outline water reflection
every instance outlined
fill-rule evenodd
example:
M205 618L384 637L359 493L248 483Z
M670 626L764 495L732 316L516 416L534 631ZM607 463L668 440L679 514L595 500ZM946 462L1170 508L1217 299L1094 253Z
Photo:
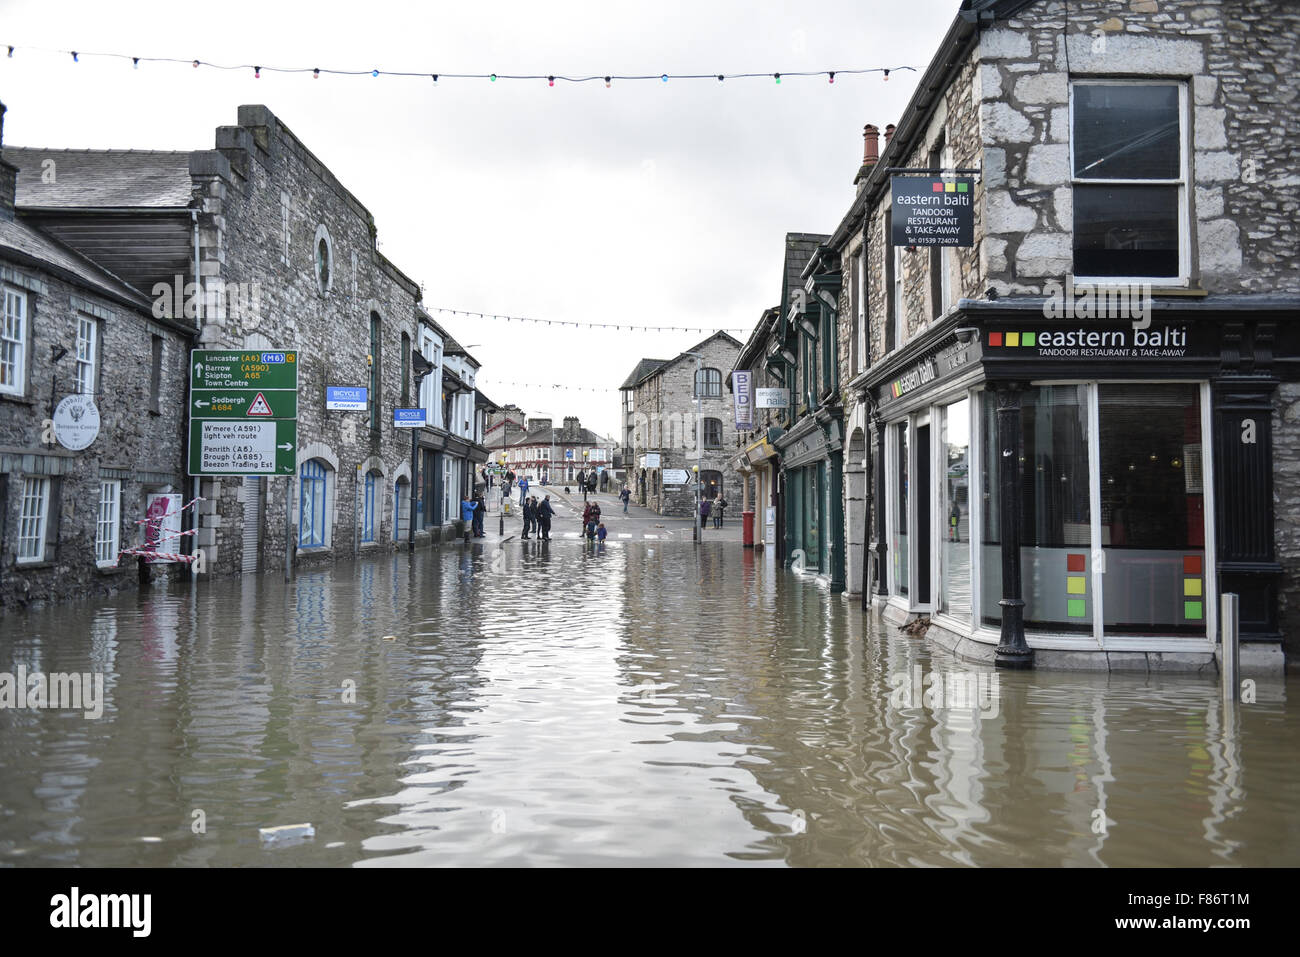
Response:
M769 865L1279 865L1300 863L1300 838L1292 815L1300 790L1291 750L1298 728L1282 682L1261 682L1257 703L1223 709L1215 682L1202 677L993 672L971 668L871 620L812 580L780 570L768 558L721 544L533 541L498 547L477 543L301 573L289 584L268 575L5 617L0 670L105 672L106 703L102 719L25 707L0 710L0 864L134 865L764 864ZM973 672L997 691L995 703L897 695L902 680L928 689L956 687ZM259 826L314 823L317 839L286 848L262 848Z

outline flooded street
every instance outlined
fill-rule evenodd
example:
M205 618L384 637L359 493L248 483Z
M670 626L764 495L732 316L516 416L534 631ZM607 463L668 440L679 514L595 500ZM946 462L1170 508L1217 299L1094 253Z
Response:
M1259 681L1258 699L1225 720L1214 678L977 670L875 621L813 582L727 543L613 542L598 551L573 541L445 547L299 574L288 586L272 574L5 616L0 669L105 674L103 717L54 710L0 709L0 865L30 865L734 865L1257 865L1300 865L1300 777L1294 755L1300 720L1282 681ZM899 698L934 674L951 675L981 693L942 709ZM286 846L263 846L258 828L311 822L315 838Z

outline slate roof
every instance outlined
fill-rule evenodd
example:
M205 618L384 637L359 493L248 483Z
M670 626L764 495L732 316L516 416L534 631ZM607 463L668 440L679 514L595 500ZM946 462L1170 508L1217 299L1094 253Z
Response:
M4 147L3 158L18 167L16 205L20 208L185 208L191 203L193 186L189 170L190 153L186 151L80 150ZM48 159L53 160L53 182L42 182L46 167L41 164Z
M0 217L0 254L11 251L82 285L93 291L105 294L119 301L150 311L152 307L150 300L118 278L66 246L19 220L6 220Z
M783 312L789 309L790 304L789 297L792 290L802 288L801 273L819 246L831 239L830 234L794 233L786 233L786 248L781 296L781 308Z
M619 388L620 391L634 388L637 384L659 368L671 361L658 359L642 358L632 372Z

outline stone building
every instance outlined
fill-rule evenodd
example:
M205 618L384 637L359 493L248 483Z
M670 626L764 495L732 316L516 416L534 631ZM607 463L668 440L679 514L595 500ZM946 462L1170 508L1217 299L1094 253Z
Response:
M203 498L197 539L209 574L277 569L289 561L310 565L410 541L411 487L416 489L418 543L429 541L451 513L446 496L458 496L486 455L476 431L481 417L473 383L477 362L444 333L428 334L435 325L418 307L420 287L377 250L375 219L354 195L265 106L242 106L236 125L217 128L215 150L166 152L7 149L4 157L19 167L18 206L39 227L153 297L153 314L196 328L196 348L299 352L297 435L293 475L207 477L186 487ZM363 409L327 410L326 389L332 385L366 390ZM395 428L393 410L417 406L416 382L424 371L419 399L428 416L425 429ZM59 169L56 189L40 181L47 159ZM413 430L426 455L412 455ZM419 353L439 342L432 362Z
M721 330L670 360L641 360L620 391L632 393L632 453L629 464L634 501L664 515L692 515L696 503L695 468L699 473L700 495L711 499L721 493L728 501L735 516L740 490L729 456L736 439L734 412L724 382L728 371L733 368L741 343Z
M159 500L166 509L182 504L161 496L185 490L182 438L186 360L194 329L182 322L152 316L151 302L137 290L40 229L15 202L18 167L0 159L0 458L0 608L106 594L167 573L189 574L189 565L120 555L123 549L147 544L139 522ZM151 552L178 553L188 550L172 531L155 533L148 542ZM160 524L181 529L179 513ZM3 142L4 105L0 104L0 146Z
M857 196L826 247L841 258L840 369L847 390L848 457L864 476L864 496L846 495L848 536L866 527L862 557L872 604L889 617L927 616L938 639L967 657L1011 666L1164 669L1213 668L1220 592L1240 594L1244 667L1280 668L1282 633L1296 634L1300 514L1294 494L1294 410L1300 407L1300 275L1295 268L1300 149L1284 131L1295 129L1300 7L1274 0L1229 3L1175 0L965 0L878 160L860 170ZM974 243L956 248L891 241L890 169L906 167L903 195L968 190Z

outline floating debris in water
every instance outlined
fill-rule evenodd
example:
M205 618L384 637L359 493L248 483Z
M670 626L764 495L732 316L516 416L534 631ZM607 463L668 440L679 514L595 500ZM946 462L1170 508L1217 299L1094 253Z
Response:
M314 826L308 823L306 824L286 825L259 829L259 834L263 843L276 843L294 840L310 838L315 836Z

